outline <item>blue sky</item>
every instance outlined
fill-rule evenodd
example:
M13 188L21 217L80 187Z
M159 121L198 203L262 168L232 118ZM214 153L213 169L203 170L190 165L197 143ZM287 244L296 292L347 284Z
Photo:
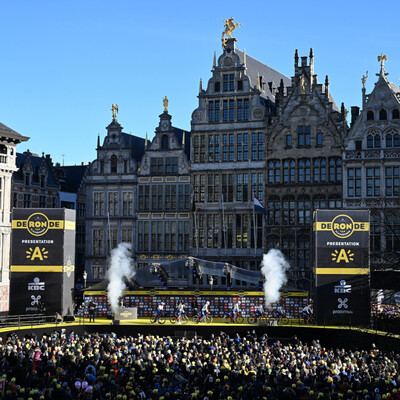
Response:
M147 131L151 139L158 122L158 116L163 111L162 100L165 95L169 97L169 109L174 126L190 130L191 114L196 107L200 77L205 83L210 78L214 51L220 54L223 20L232 16L245 26L236 30L237 46L248 54L290 77L293 73L293 55L297 47L300 56L308 55L310 47L314 49L315 71L322 83L329 74L331 92L338 106L343 101L347 109L361 102L361 77L368 69L367 92L372 90L379 67L376 56L384 52L388 58L386 69L392 82L399 85L400 61L398 22L400 3L394 0L379 3L371 1L292 1L270 2L263 0L222 2L206 0L199 2L177 1L89 0L25 1L0 1L0 121L22 134L31 137L29 141L18 146L18 151L51 154L53 161L71 165L94 161L98 133L102 139L112 118L110 109L113 102L119 105L118 120L127 132L144 137Z

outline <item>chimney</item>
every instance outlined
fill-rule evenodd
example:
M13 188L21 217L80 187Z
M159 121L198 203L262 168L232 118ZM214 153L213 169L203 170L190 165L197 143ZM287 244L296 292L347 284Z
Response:
M360 109L358 106L351 106L351 125L352 127L356 120L359 115Z

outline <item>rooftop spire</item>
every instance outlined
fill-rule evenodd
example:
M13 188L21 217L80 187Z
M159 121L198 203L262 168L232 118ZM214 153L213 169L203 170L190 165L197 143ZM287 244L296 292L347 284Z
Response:
M202 84L202 78L200 78L199 89L199 94L203 91Z
M243 65L246 66L246 52L244 48L243 55Z
M183 131L182 144L182 148L186 147L185 146L185 133L187 132Z
M145 149L147 149L148 143L148 133L146 130L145 143Z
M299 58L298 51L296 48L295 53L295 57L294 55L295 63L295 67L298 67Z
M214 50L213 62L213 66L215 69L216 65L216 53Z

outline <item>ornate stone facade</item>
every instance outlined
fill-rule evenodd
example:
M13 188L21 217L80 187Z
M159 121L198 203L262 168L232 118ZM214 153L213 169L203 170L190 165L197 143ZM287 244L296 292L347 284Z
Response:
M362 108L359 114L359 107L352 107L352 118L351 127L344 151L344 180L343 184L344 200L344 208L352 209L356 208L369 209L371 213L370 224L371 268L389 270L397 269L400 261L399 253L400 245L400 191L399 187L400 179L400 88L388 80L384 64L385 56L377 58L381 60L381 66L377 81L371 93L367 95L365 87L362 88Z

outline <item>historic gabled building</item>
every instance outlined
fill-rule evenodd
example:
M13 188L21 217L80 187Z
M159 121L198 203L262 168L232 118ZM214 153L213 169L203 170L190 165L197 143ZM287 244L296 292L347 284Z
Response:
M16 145L30 138L23 136L0 122L0 212L0 312L8 311L9 307L9 300L10 248L11 224L12 192L12 176L17 171L16 160Z
M28 151L21 153L17 153L16 162L18 170L13 173L12 182L12 207L17 208L55 208L60 207L60 188L50 155L43 153L41 157Z
M146 138L144 155L140 163L138 174L137 232L136 257L138 267L154 262L172 261L181 258L187 257L190 253L190 229L191 203L190 170L189 156L190 150L190 133L172 126L171 119L167 109L168 101L165 97L164 102L164 111L160 116L159 126L155 129L155 134L149 144ZM181 284L186 285L187 276L181 276Z
M267 225L266 249L273 248L280 248L286 256L292 268L289 272L289 285L309 290L312 282L312 210L328 208L340 209L342 205L342 148L347 126L344 107L339 111L329 92L329 83L327 75L324 84L318 83L317 77L314 73L314 57L311 49L308 64L307 57L302 57L299 66L299 57L296 49L293 77L289 86L284 81L280 82L276 95L276 112L267 130L266 167L265 175L266 187Z
M96 282L104 279L107 268L107 259L110 255L112 249L116 247L121 242L133 243L137 236L136 227L136 207L137 173L138 165L144 153L144 139L123 132L122 127L117 120L114 106L113 109L113 120L107 127L107 134L101 146L98 137L97 158L90 164L86 177L86 241L85 268L88 275L88 282Z
M281 79L286 86L290 83L289 79L275 70L238 50L235 45L236 39L230 38L224 40L223 52L218 58L214 55L212 74L205 89L200 84L199 105L192 115L191 178L194 197L195 211L192 227L192 254L198 257L218 261L227 262L246 269L257 269L263 256L264 228L263 214L253 214L253 193L263 202L265 194L265 157L266 129L275 110L275 94ZM233 285L246 285L246 282L236 281ZM213 284L227 284L223 279Z
M381 61L380 71L377 75L378 79L371 93L367 95L365 86L366 76L363 77L362 100L362 106L360 115L358 107L352 107L352 124L344 153L344 207L350 209L369 209L371 213L370 220L370 234L371 268L388 270L399 269L400 258L399 254L400 244L400 201L399 197L400 163L400 88L388 80L384 63L386 56L382 55L377 58Z

